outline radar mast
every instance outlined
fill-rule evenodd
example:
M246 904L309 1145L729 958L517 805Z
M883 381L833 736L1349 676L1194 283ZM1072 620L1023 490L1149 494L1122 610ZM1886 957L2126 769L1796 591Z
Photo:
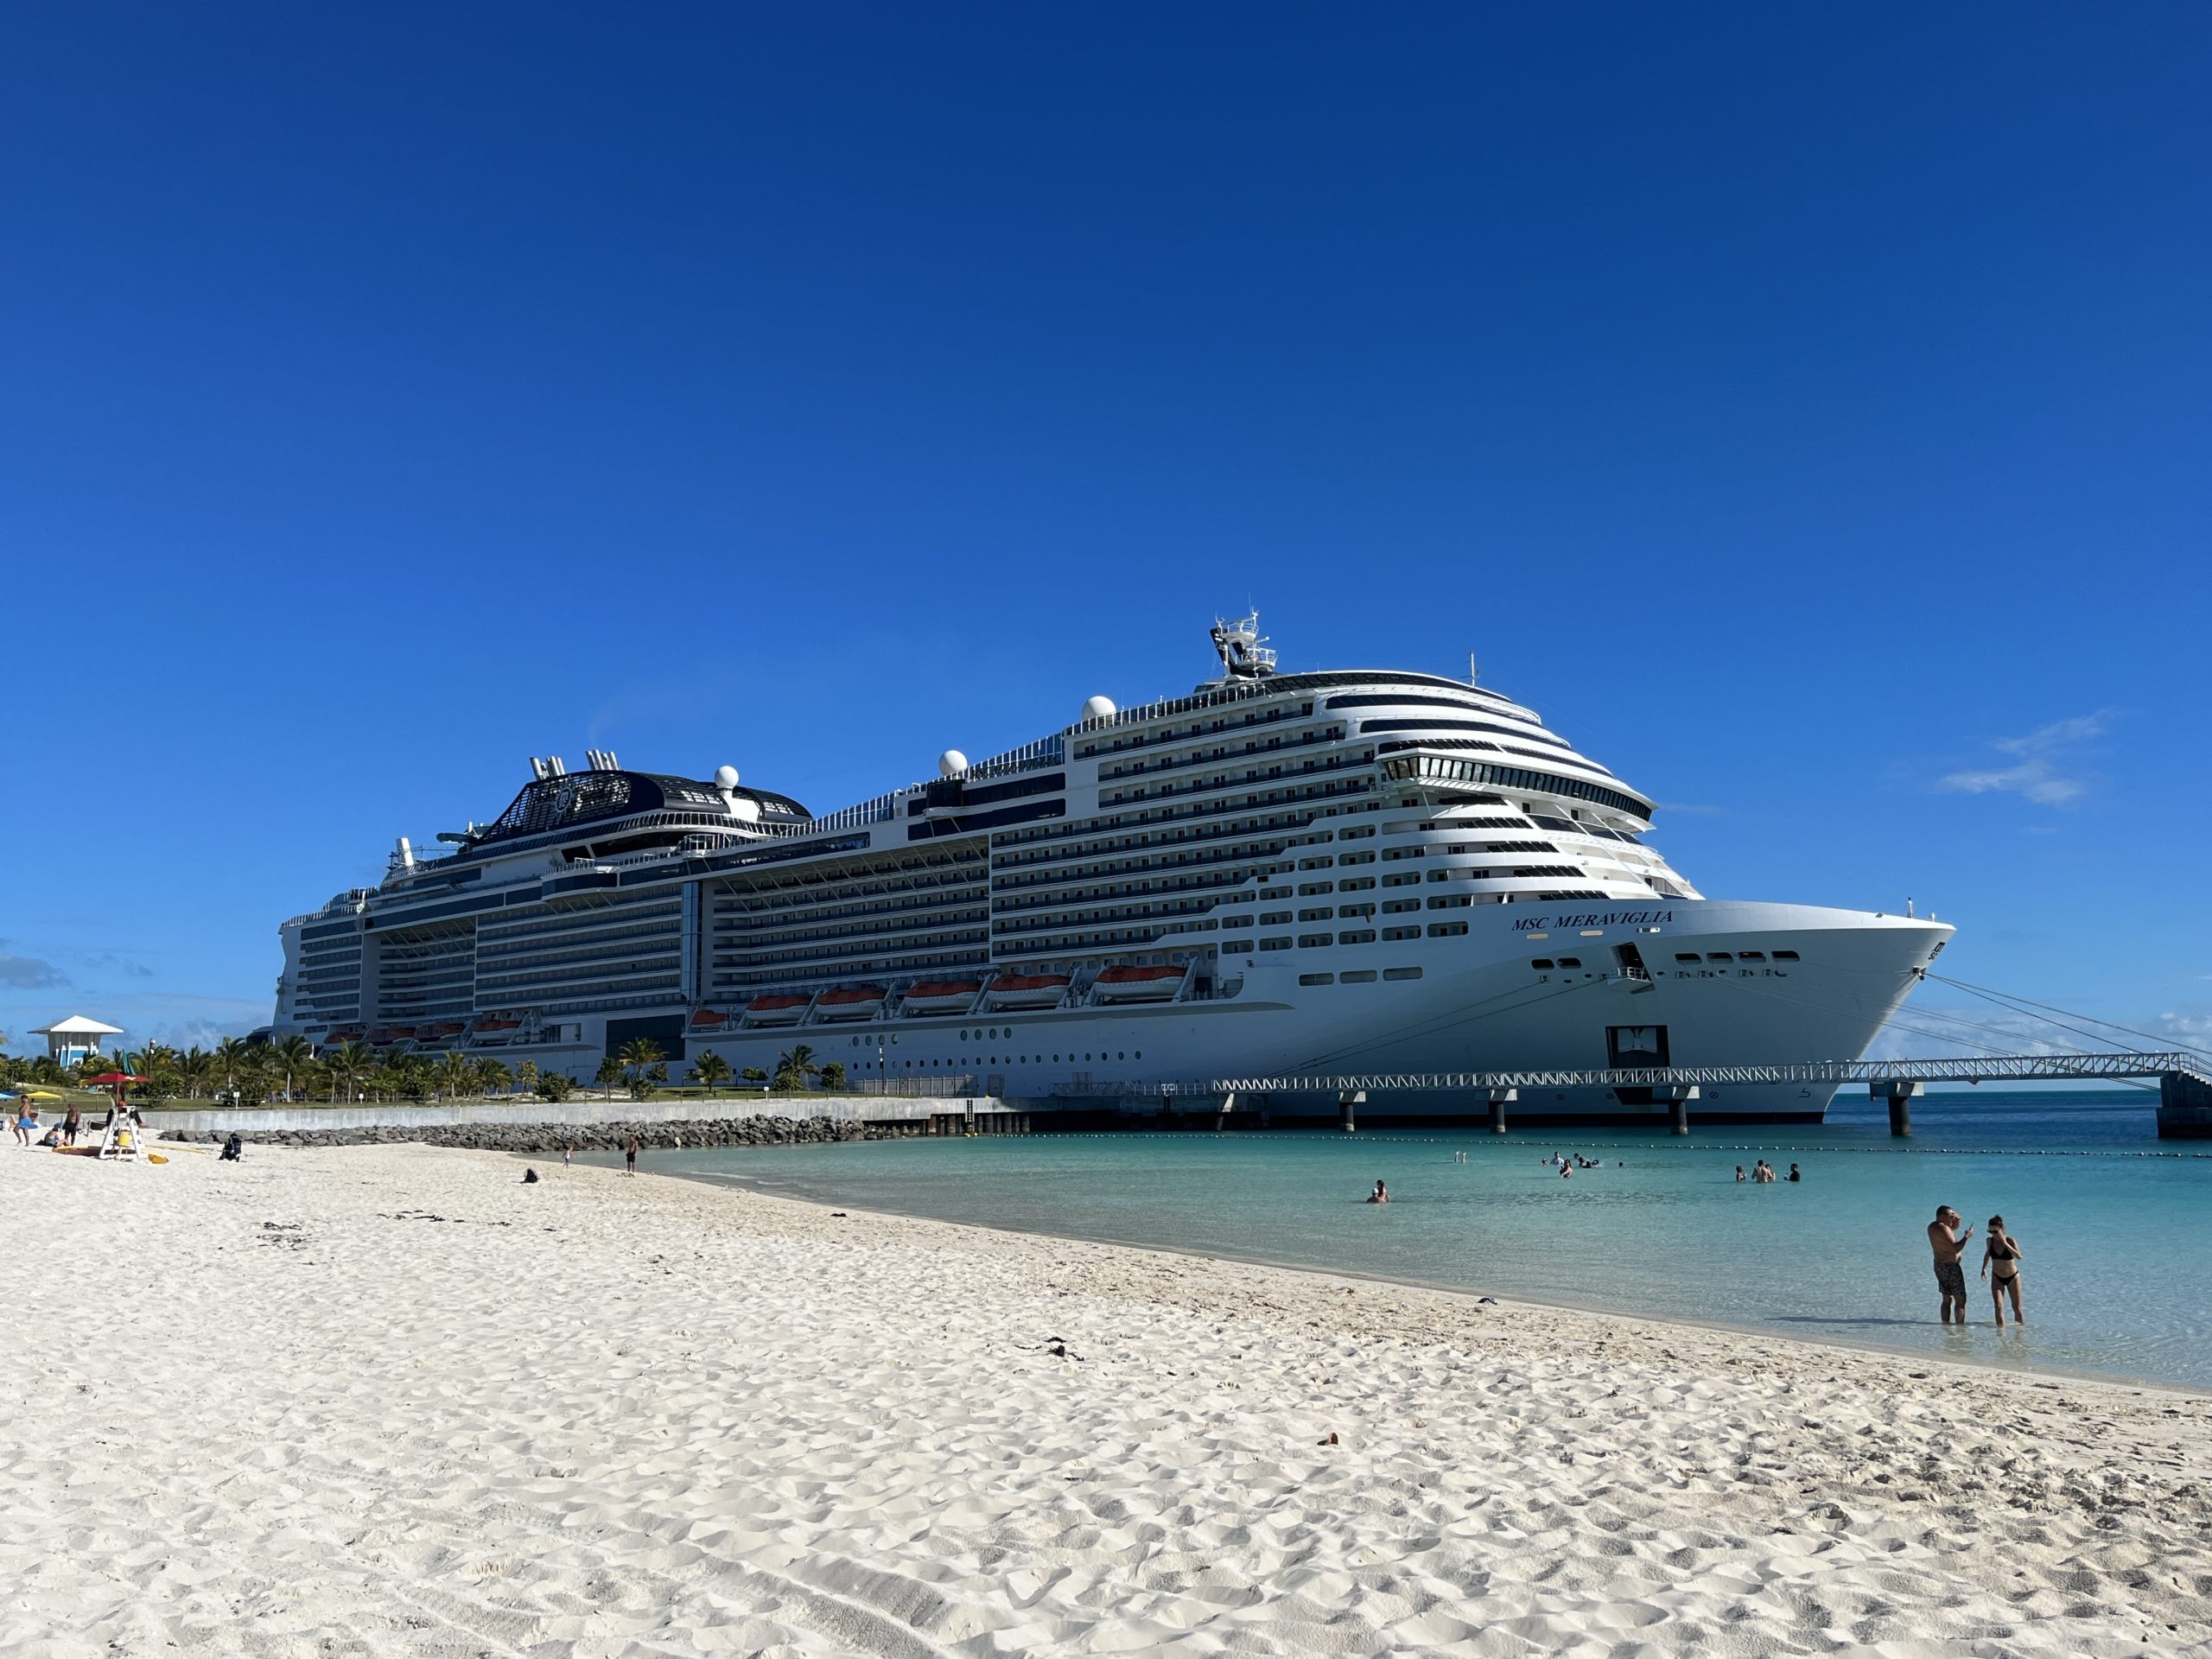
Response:
M1275 673L1276 653L1267 646L1265 639L1259 632L1259 617L1256 608L1244 617L1232 621L1217 618L1210 635L1228 680L1255 680Z

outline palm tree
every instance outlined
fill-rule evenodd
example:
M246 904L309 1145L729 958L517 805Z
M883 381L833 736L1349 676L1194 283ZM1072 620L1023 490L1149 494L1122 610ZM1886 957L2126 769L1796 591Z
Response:
M806 1086L806 1079L819 1073L820 1068L814 1061L814 1052L809 1045L799 1044L779 1055L772 1087L779 1090L803 1090Z
M245 1069L251 1057L250 1046L242 1039L235 1037L222 1039L214 1051L214 1057L221 1074L226 1090L236 1090L239 1073Z
M198 1098L202 1089L212 1078L214 1067L213 1057L194 1045L174 1058L173 1065L188 1098Z
M710 1049L691 1065L691 1076L702 1087L703 1092L710 1096L716 1085L728 1080L733 1075L729 1063Z
M294 1096L294 1077L314 1059L314 1046L302 1035L295 1033L272 1046L270 1058L281 1065L285 1077L285 1093L288 1103Z
M496 1058L486 1057L474 1061L477 1084L486 1094L507 1088L513 1081L512 1074L505 1065Z
M842 1090L846 1084L846 1071L842 1062L831 1061L819 1067L819 1074L824 1088L834 1090Z
M327 1065L333 1086L332 1091L334 1104L340 1090L351 1096L361 1081L372 1070L375 1063L373 1054L365 1043L356 1040L342 1044L329 1055Z
M624 1077L624 1068L621 1062L611 1054L602 1058L594 1077L594 1081L603 1087L603 1098L610 1100L612 1085Z
M523 1059L516 1069L518 1081L524 1090L535 1092L539 1080L539 1067L533 1059Z
M463 1089L474 1090L478 1077L475 1062L468 1056L458 1050L448 1050L436 1068L437 1077L447 1088L449 1098L457 1100Z
M619 1053L621 1063L632 1071L632 1084L643 1081L645 1069L663 1059L663 1052L656 1042L647 1038L632 1039Z

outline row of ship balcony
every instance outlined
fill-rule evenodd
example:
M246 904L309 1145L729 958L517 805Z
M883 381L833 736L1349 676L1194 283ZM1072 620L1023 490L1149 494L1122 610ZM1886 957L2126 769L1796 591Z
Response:
M1266 768L1247 767L1241 776L1225 773L1219 777L1191 779L1179 785L1170 779L1154 786L1141 786L1109 795L1101 791L1100 810L1110 811L1140 803L1216 793L1226 790L1249 789L1254 785L1372 766L1375 757L1371 749L1354 754L1305 760L1294 770L1287 769L1290 763L1274 763Z
M1216 986L1196 957L1185 963L1116 964L1065 973L987 972L915 980L838 985L811 991L765 992L732 1007L699 1007L690 1017L688 1034L693 1041L710 1040L715 1035L753 1030L1021 1012L1190 1000L1213 995Z
M1091 842L1183 823L1198 828L1192 841L1211 840L1306 828L1315 814L1300 809L1372 791L1377 780L1369 775L1264 792L1268 798L1252 798L1142 810L1132 815L1105 807L1098 817L1048 824L1001 835L995 841L994 855L1002 863L1040 862L1095 855L1071 847L1044 846L1033 852L1000 852L1039 842ZM1276 815L1289 821L1245 830L1230 829L1208 831L1198 820L1245 813Z
M1256 737L1248 741L1245 747L1239 751L1220 744L1209 753L1202 750L1179 755L1139 756L1118 766L1102 765L1096 777L1101 785L1126 778L1239 761L1249 757L1262 757L1320 742L1341 741L1346 735L1343 724L1319 725L1301 733L1272 736L1263 747Z

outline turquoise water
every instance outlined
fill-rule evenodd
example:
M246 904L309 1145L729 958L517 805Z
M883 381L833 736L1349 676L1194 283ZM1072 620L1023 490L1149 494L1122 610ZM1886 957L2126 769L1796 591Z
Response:
M1699 1319L1959 1357L2212 1387L2212 1255L2199 1231L2212 1191L2212 1151L2155 1139L2152 1094L1974 1093L1923 1099L1910 1142L1892 1141L1882 1108L1841 1102L1825 1126L1700 1130L1685 1141L1606 1132L1134 1133L895 1141L775 1149L646 1154L645 1168L853 1207L1319 1268L1604 1309ZM1940 1326L1924 1228L1939 1202L1952 1203L1978 1228L1967 1260L1974 1323L1962 1332ZM2027 1327L1996 1331L1978 1276L1982 1229L1999 1211L2025 1248ZM1764 1153L1781 1170L1800 1164L1802 1184L1736 1185L1732 1170ZM1565 1179L1539 1160L1573 1147L1606 1164ZM1361 1202L1378 1176L1389 1182L1391 1205Z

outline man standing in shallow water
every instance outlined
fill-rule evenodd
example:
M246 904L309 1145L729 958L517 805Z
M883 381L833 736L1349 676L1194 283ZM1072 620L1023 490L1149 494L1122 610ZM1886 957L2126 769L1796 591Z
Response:
M1967 1321L1967 1294L1961 1261L1963 1251L1974 1230L1969 1225L1958 1231L1962 1218L1954 1208L1942 1205L1926 1230L1934 1255L1934 1269L1942 1299L1938 1319L1944 1324L1951 1324L1955 1306L1956 1323L1963 1325Z

